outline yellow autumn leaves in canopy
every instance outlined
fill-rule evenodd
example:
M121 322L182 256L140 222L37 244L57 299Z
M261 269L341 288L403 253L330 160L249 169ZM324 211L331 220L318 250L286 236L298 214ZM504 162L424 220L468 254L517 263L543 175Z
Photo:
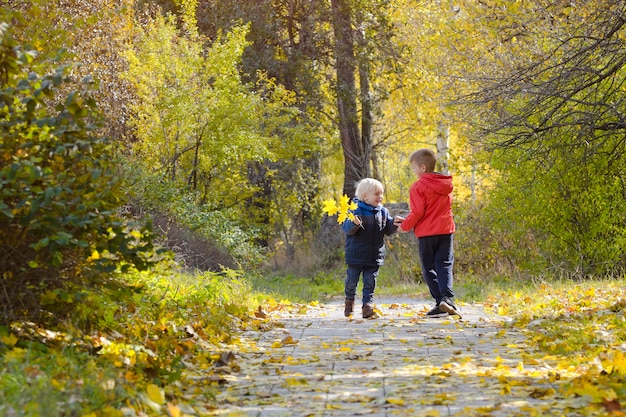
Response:
M345 193L338 203L333 199L323 201L324 208L321 210L329 216L337 215L337 222L341 224L345 222L348 219L352 221L354 220L354 215L351 211L357 209L357 204L351 200Z

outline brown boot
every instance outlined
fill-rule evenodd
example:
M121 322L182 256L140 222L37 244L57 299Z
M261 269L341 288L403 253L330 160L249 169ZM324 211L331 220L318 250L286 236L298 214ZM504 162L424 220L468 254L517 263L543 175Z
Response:
M355 301L346 299L345 302L345 306L344 313L345 317L349 317L352 316L354 308L354 305Z
M362 317L365 318L369 319L369 318L373 319L378 318L377 314L374 310L373 305L369 303L366 304L362 306Z

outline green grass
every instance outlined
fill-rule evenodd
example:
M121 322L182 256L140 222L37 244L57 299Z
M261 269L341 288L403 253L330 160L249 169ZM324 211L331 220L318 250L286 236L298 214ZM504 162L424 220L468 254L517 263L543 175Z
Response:
M59 417L71 415L97 417L121 417L128 413L135 415L164 415L164 404L154 404L160 389L168 389L167 395L177 396L177 382L187 369L208 369L226 346L235 346L239 343L237 330L244 327L254 330L263 325L251 313L259 303L248 283L235 272L189 274L165 268L159 271L126 275L124 279L133 284L136 291L128 291L124 299L106 300L98 298L103 308L93 311L90 329L81 329L69 314L63 328L47 329L32 323L13 323L10 328L0 326L0 415L20 417L40 416ZM202 388L207 396L213 388L207 386Z
M0 415L31 416L56 416L79 415L86 410L105 410L112 406L118 406L129 398L129 383L117 377L117 371L112 363L98 360L95 356L69 347L62 350L48 349L41 345L33 344L28 345L22 343L20 347L13 348L2 356L3 368L0 373Z
M291 274L278 274L258 276L248 276L247 279L255 292L266 294L276 299L284 299L299 303L306 303L317 300L322 301L330 299L343 294L343 275L338 271L331 271L329 272L321 272L309 277L302 277Z
M277 299L286 299L296 302L307 303L313 301L324 301L332 299L343 298L345 271L345 266L339 266L330 271L318 272L310 276L300 276L293 274L266 271L262 274L247 277L254 291L267 294ZM392 296L397 297L403 296L424 300L432 299L421 275L404 278L392 264L381 267L377 282L376 297ZM514 285L515 282L501 277L488 280L470 276L461 275L455 278L454 288L458 299L465 302L481 301L492 291ZM360 295L362 288L362 281L360 281L357 291Z
M136 412L145 415L163 415L163 407L157 407L145 396L156 388L165 390L168 397L181 400L185 396L179 390L181 376L187 369L210 369L220 352L249 348L239 345L238 329L264 330L269 324L251 314L259 305L281 300L299 303L342 299L345 266L304 276L293 274L263 273L243 277L239 272L192 274L164 270L126 277L134 286L125 300L102 300L102 317L93 317L93 329L81 332L74 323L68 322L65 329L18 328L0 327L0 415L31 416L47 415L53 417L71 415L122 417L125 412ZM602 372L591 366L585 375L602 387L610 387L626 379L626 361L621 349L626 340L626 279L593 280L581 282L459 273L455 277L455 290L458 300L464 302L481 301L489 311L513 318L508 325L528 335L528 342L544 354L559 355L577 367L601 361L606 369ZM381 268L376 296L407 296L429 301L428 290L419 277L407 278L391 263ZM210 396L211 386L202 386L203 394ZM190 332L195 332L194 342L189 340ZM624 390L618 389L616 394L624 396Z

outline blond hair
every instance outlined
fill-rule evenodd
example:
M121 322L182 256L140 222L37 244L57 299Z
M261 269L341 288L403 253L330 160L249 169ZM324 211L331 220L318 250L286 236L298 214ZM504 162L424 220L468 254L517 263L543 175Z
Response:
M378 180L371 178L364 178L358 182L356 188L355 195L359 200L363 201L363 197L368 194L373 192L380 191L384 192L384 188L382 183Z

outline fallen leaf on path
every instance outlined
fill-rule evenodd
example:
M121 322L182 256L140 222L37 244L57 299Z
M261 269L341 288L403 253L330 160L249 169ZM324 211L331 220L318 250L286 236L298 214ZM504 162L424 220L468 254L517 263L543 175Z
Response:
M280 342L284 345L295 345L299 342L296 340L292 338L294 337L291 336L289 336L285 338Z
M392 398L387 398L387 403L394 405L400 406L405 404L405 402L404 400L399 398L395 398L391 397Z
M295 345L299 342L291 337L293 336L288 336L281 340L282 341L277 341L272 344L272 348L280 348L285 346L294 345Z
M218 367L227 366L231 364L235 359L235 355L230 351L228 352L224 352L220 353L219 359L215 362L215 366Z
M267 318L267 313L264 312L262 308L262 306L259 306L257 310L257 311L254 312L255 317L260 318Z

